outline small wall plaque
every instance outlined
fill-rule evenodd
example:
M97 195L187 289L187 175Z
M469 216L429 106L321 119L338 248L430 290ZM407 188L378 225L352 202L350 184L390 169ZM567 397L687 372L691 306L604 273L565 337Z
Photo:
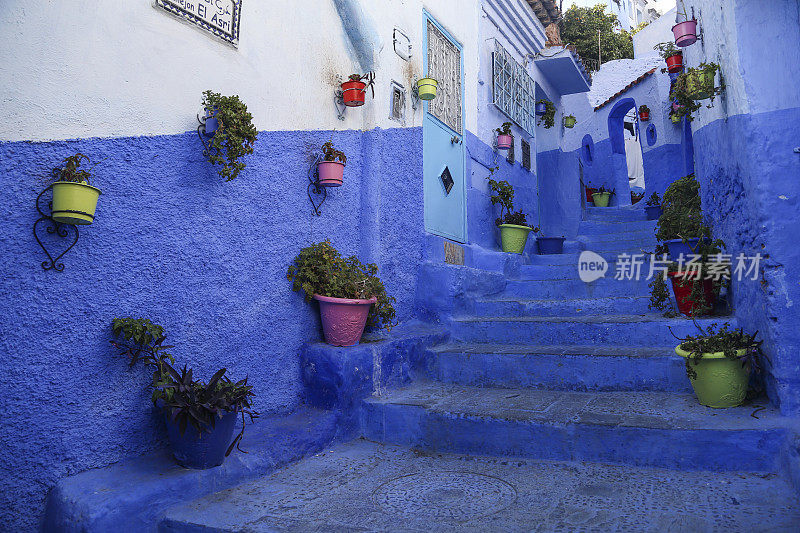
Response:
M461 246L450 241L445 240L444 245L445 263L456 265L464 265L464 248Z
M155 5L213 34L234 46L238 46L241 8L242 0L155 0Z

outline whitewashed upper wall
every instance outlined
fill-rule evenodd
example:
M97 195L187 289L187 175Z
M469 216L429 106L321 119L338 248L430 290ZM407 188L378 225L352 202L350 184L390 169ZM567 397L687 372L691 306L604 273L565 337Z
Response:
M466 129L476 129L477 62L467 59L477 57L476 42L479 0L360 0L383 45L376 55L376 96L360 109L348 109L346 121L338 121L332 102L337 77L360 71L332 0L281 2L278 10L273 1L243 0L239 49L228 46L206 32L153 7L152 0L97 1L92 0L3 0L0 4L0 100L7 115L0 123L0 140L42 140L114 136L172 134L195 129L202 91L209 89L226 94L238 94L248 106L259 130L365 129L400 126L389 118L389 88L392 78L408 87L423 72L423 5L464 45ZM411 63L403 60L393 51L392 33L396 25L410 35L414 49ZM421 126L421 110L414 112L408 101L406 126Z
M653 47L657 44L663 42L674 41L674 37L672 31L672 27L675 23L676 8L672 8L657 19L653 21L633 36L634 57L638 59L642 57L659 54Z

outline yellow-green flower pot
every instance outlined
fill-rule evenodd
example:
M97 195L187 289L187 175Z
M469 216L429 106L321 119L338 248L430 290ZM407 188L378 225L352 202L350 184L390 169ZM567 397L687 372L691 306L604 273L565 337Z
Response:
M432 100L436 97L438 86L438 81L432 78L423 78L417 81L418 96L422 100Z
M681 117L676 115L670 115L671 121L674 123L672 124L676 124L680 123L681 119Z
M611 192L602 192L598 193L594 193L592 196L594 205L597 207L608 207L611 195Z
M573 128L575 126L576 122L576 118L571 116L568 116L564 118L564 126L569 129Z
M692 71L687 74L686 86L688 95L696 100L701 100L710 98L712 96L714 89L714 76L704 70L700 70L696 71Z
M99 189L84 182L80 183L75 182L57 181L53 185L52 218L57 222L68 224L83 225L92 224L98 199L101 192Z
M726 358L723 352L704 353L696 366L692 360L688 362L696 373L696 377L690 381L700 404L714 408L725 408L738 406L744 401L748 387L750 369L748 364L743 364L742 360L734 360ZM690 353L680 345L675 348L676 354L684 358L690 357ZM741 349L737 351L737 356L744 356L747 350Z
M531 227L525 226L509 224L503 224L499 226L501 233L502 252L522 254L524 250L529 233L532 229Z

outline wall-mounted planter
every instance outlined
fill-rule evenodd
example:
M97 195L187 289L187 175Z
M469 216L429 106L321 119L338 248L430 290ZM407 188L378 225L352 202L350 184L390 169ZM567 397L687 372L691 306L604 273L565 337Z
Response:
M568 116L564 118L564 125L565 127L570 129L574 127L576 123L576 118L572 116Z
M682 53L677 53L666 58L667 68L668 72L673 73L680 72L683 68Z
M226 452L231 444L237 418L237 411L231 411L216 419L213 429L205 426L203 431L198 435L197 429L188 424L182 436L178 424L172 420L165 410L165 417L168 436L173 455L176 460L181 466L194 469L206 469L221 465L224 461Z
M539 237L537 240L537 250L539 255L562 254L563 250L564 237Z
M592 195L593 199L593 202L596 207L608 207L611 195L611 192L597 192Z
M543 103L538 103L536 104L535 105L535 115L538 116L543 116L546 114L547 110L547 105Z
M661 206L655 205L657 206L646 206L645 209L647 220L658 220L662 214L662 210Z
M686 279L683 278L684 272L671 272L669 274L677 304L679 312L687 317L697 316L696 310L702 308L712 308L716 299L713 287L713 281L709 279L698 280ZM703 301L697 302L691 299L692 286L696 283L702 283Z
M526 244L528 236L532 228L525 226L510 224L503 224L499 226L501 233L501 237L502 251L508 253L522 254Z
M319 184L326 187L337 187L342 185L343 181L343 176L345 165L344 163L337 161L320 161L318 164Z
M58 181L53 184L52 219L60 223L82 225L92 224L98 199L101 193L100 189L84 183Z
M690 377L690 381L699 402L703 405L714 408L725 408L738 406L744 401L748 387L750 368L750 364L743 364L740 359L728 359L722 351L714 353L703 353L701 358L695 366L694 362L689 363L696 374L694 378ZM690 357L691 353L683 349L682 345L675 347L675 353L684 358ZM743 357L746 353L745 349L736 350L737 357Z
M672 114L671 113L670 118L673 124L677 124L681 122L681 117L677 115Z
M342 99L345 106L350 107L364 106L367 83L361 81L349 80L341 84L342 94Z
M697 20L686 20L688 21L681 22L673 26L672 29L674 36L676 45L680 47L686 47L694 44L697 40Z
M711 98L714 94L714 74L705 70L690 70L686 79L686 87L688 95L695 100L701 100Z
M312 297L319 302L321 321L326 342L334 346L352 346L358 344L362 336L371 305L377 302L376 296L370 299L349 299L329 297L316 294Z
M639 113L639 117L640 121L649 121L650 119L650 115L649 111L643 111Z
M436 97L438 88L438 80L431 78L423 78L417 81L417 89L418 95L420 99L428 101L432 100Z
M497 134L497 148L501 150L506 150L510 149L513 145L513 135Z

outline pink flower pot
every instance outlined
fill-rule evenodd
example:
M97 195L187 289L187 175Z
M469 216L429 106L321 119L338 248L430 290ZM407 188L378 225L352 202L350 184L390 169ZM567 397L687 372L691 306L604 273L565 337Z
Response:
M506 150L511 148L513 144L513 136L509 135L499 134L497 137L497 145L498 149Z
M679 111L685 106L673 102L672 105L672 110L677 112L678 111Z
M320 185L331 187L337 187L342 185L344 168L344 164L337 161L321 161L318 165L318 172Z
M675 40L677 46L682 47L686 47L692 45L697 41L697 27L697 20L689 20L677 24L672 27Z
M321 318L325 340L329 344L336 346L352 346L358 344L364 329L371 305L378 300L374 297L367 299L347 299L323 296L315 294L313 298L319 301Z

